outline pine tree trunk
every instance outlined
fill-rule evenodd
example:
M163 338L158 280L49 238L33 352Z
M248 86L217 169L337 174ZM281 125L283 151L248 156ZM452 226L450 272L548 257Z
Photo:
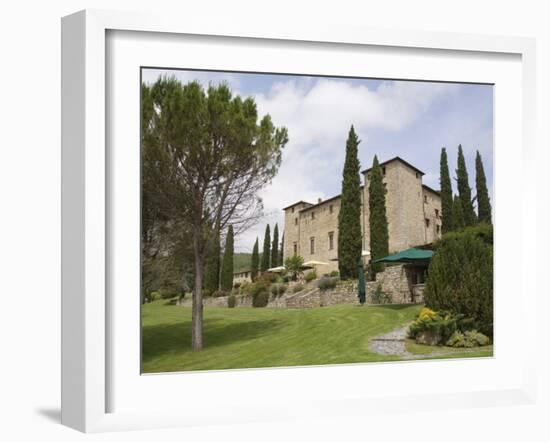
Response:
M192 349L195 351L200 351L203 347L203 310L202 293L203 267L202 262L203 258L201 250L200 240L196 234L195 236L194 240L195 284L192 305Z

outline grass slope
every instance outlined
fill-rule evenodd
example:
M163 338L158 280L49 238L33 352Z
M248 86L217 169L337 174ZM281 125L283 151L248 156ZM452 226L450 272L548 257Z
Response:
M369 340L374 336L385 333L413 320L419 312L421 307L412 305L364 306L344 305L302 310L293 310L269 308L204 308L204 349L200 352L191 352L191 308L169 305L162 300L142 306L142 370L146 373L193 370L244 368L327 364L398 360L393 356L384 356L373 353L369 350Z

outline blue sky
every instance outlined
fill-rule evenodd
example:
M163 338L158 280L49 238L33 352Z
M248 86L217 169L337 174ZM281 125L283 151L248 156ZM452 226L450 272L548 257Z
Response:
M360 139L359 158L362 170L371 166L375 153L381 162L399 155L426 173L423 183L439 190L439 162L441 147L447 147L451 177L455 176L458 144L463 144L471 186L475 190L475 151L479 150L483 159L491 197L493 193L493 86L487 85L302 76L174 70L144 69L141 74L144 82L153 82L161 75L173 75L184 83L196 79L206 86L210 83L228 82L235 94L254 97L258 105L259 115L270 114L275 125L288 127L290 141L285 148L281 168L272 183L261 192L266 216L259 225L236 237L236 251L250 251L256 236L262 238L266 223L284 225L282 208L298 200L315 201L319 198L325 199L340 193L346 140L350 126L354 125Z

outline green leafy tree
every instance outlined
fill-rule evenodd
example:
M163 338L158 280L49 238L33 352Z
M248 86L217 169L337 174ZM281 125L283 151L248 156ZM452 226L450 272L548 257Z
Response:
M454 230L453 221L453 199L451 179L450 177L446 149L442 147L440 161L440 190L442 214L442 234Z
M455 195L454 197L452 209L453 217L453 226L455 230L459 230L465 228L465 223L463 211L462 203L459 197Z
M231 290L233 283L233 270L234 248L234 234L232 225L229 225L227 234L226 238L225 247L222 265L221 278L221 288L227 291Z
M303 275L303 269L302 269L304 262L304 258L299 255L295 255L290 257L285 260L284 265L288 273L293 281L297 280L299 276Z
M270 232L270 228L269 223L266 227L264 236L263 249L261 260L260 271L263 272L267 271L270 267L270 249L271 245Z
M480 153L477 150L476 157L476 188L477 194L478 216L479 222L483 222L488 224L492 224L492 212L484 168Z
M358 158L358 146L360 142L352 125L349 132L346 144L346 153L343 171L341 202L341 207L338 216L338 262L340 277L343 279L353 278L357 276L357 267L358 263L361 258L362 246L361 221L361 197L360 164Z
M458 158L456 174L457 174L457 184L459 197L462 205L462 210L465 224L467 227L476 223L476 217L472 201L471 190L469 183L469 179L462 147L460 144L458 150Z
M489 336L493 336L493 227L484 223L461 230L448 233L435 243L435 252L430 264L424 294L425 306L437 311L445 311L459 315L464 315L465 320L472 322L470 326Z
M209 255L207 259L206 267L205 280L205 288L211 293L219 289L220 285L220 270L221 264L220 255L221 251L219 234L217 234L211 245Z
M256 238L256 240L254 244L251 259L251 277L252 281L255 281L258 275L259 267L259 247L258 238Z
M386 190L383 181L381 169L376 155L375 155L370 175L369 186L369 216L370 236L371 268L372 276L378 272L383 270L383 263L374 263L374 261L388 255L389 251L388 239L389 240L387 217L386 216L385 196Z
M279 250L279 238L278 225L276 222L273 233L273 238L271 252L271 266L275 268L278 264L279 260L278 256Z
M203 348L203 298L202 293L206 260L212 242L216 240L217 232L224 231L231 224L237 232L247 227L261 216L263 208L258 192L272 181L280 166L282 151L288 140L287 129L275 127L269 115L260 118L254 99L234 96L227 84L213 85L206 91L199 82L182 83L174 77L162 77L150 86L142 85L142 136L144 163L142 174L149 204L172 226L192 249L193 288L191 338L193 351Z

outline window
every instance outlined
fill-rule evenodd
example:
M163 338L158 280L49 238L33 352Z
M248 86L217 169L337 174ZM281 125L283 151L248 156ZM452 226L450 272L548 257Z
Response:
M315 239L316 238L312 237L310 239L310 254L314 254L315 252Z
M417 171L415 175L417 179L421 176L420 175Z
M427 203L428 202L427 195L424 195L424 203Z
M441 229L440 225L436 225L436 230L437 234L439 234Z
M329 245L329 250L333 250L334 248L334 232L330 232L328 233Z
M332 214L333 212L333 205L329 205L329 213Z
M312 220L315 219L315 212L312 211L311 214L311 218Z
M435 214L436 218L439 218L439 210L437 209L435 209Z
M293 244L293 253L295 257L297 254L297 244L295 241Z
M291 213L294 213L295 208L293 206L291 209Z
M295 225L298 225L298 219L296 216L295 221Z
M427 217L425 220L425 224L428 229L430 226L430 221Z
M382 167L382 175L385 176L386 174L386 167L384 167L386 166Z

